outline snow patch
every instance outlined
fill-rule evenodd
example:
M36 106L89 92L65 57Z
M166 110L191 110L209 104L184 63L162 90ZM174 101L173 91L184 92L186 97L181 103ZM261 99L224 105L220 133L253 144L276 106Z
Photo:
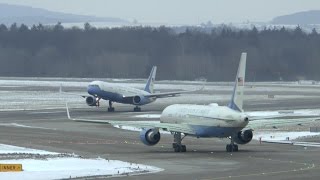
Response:
M143 129L134 127L128 126L114 125L113 126L113 127L125 130L133 131L137 131L138 132L143 131L141 130Z
M22 147L15 146L3 144L0 144L0 154L31 154L49 155L56 154L60 154L58 153L52 152L41 150L33 149ZM1 163L2 161L2 160L0 161Z
M3 157L9 157L13 155L18 159L0 160L0 164L22 164L23 170L22 172L2 172L0 175L0 179L13 179L11 180L20 179L28 180L47 179L62 179L79 177L98 176L124 176L158 172L164 170L156 167L114 160L111 160L99 158L95 159L86 159L73 154L63 154L52 152L15 146L10 145L0 144L0 155ZM19 159L25 156L26 154L31 155L41 155L41 158L35 158ZM21 155L21 157L16 156Z
M161 114L143 114L141 115L136 115L132 117L139 118L160 118Z
M1 179L22 179L26 180L49 179L56 179L80 177L95 176L103 176L101 175L110 176L125 175L130 173L157 172L163 169L139 164L134 164L126 162L115 160L108 160L99 158L95 159L88 159L74 158L49 158L45 160L26 159L20 160L1 160L0 163L11 163L15 164L19 163L23 164L23 172L1 172Z

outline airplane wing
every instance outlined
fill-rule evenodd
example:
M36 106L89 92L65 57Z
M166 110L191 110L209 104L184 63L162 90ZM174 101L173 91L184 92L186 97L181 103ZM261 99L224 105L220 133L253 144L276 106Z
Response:
M285 119L292 119L311 118L319 118L320 116L320 114L318 110L317 111L313 110L295 110L293 111L259 111L247 112L245 113L249 119L250 121L255 120L274 119L280 119L278 118Z
M300 118L282 119L274 119L276 118L270 119L266 119L249 121L249 123L246 127L246 128L255 129L268 129L273 128L275 129L286 126L300 126L309 125L320 121L320 117L318 116L319 117Z
M68 107L67 105L67 111L68 119L73 121L82 122L93 123L106 124L110 124L114 126L116 125L123 126L128 126L138 128L157 128L161 129L165 131L174 132L180 132L186 134L195 134L194 130L190 127L188 125L180 124L174 124L155 122L148 122L142 121L144 122L134 121L125 121L105 120L101 120L85 119L71 118Z
M249 125L248 123L247 128L256 129L262 129L279 128L285 126L295 126L295 125L299 126L308 125L315 122L316 121L320 120L320 116L319 111L311 110L296 110L292 111L265 111L245 112L248 116L249 120Z
M269 120L276 119L291 119L289 120L293 119L297 119L310 118L319 118L320 116L320 115L289 115L291 116L287 115L274 115L272 116L248 116L249 120L252 121L266 120L271 119Z
M63 94L61 93L66 94L77 96L80 96L84 98L91 96L92 95L86 94L87 95L83 94L78 94L74 93L66 92L62 90L62 86L60 84L59 93Z
M147 95L144 96L146 97L150 97L163 98L175 96L185 93L195 92L200 91L204 89L204 86L199 89L194 90L182 91L169 92L161 93L155 93Z

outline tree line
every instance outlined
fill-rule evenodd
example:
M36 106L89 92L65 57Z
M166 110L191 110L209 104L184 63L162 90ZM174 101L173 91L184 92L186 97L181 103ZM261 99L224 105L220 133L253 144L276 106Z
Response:
M188 28L182 32L178 32L173 28L163 27L143 27L95 28L88 23L84 23L84 28L64 28L61 23L51 26L45 26L41 24L30 26L14 24L8 27L4 24L0 24L0 76L45 77L74 77L119 78L143 78L147 77L152 66L157 64L158 68L157 79L180 80L192 80L203 77L211 81L230 81L234 79L241 52L248 52L247 69L247 80L254 81L295 80L305 79L320 80L320 59L320 36L315 29L310 33L305 33L298 25L295 29L279 28L267 28L259 30L255 27L248 29L236 29L227 26L213 27L209 33L203 31L198 27Z

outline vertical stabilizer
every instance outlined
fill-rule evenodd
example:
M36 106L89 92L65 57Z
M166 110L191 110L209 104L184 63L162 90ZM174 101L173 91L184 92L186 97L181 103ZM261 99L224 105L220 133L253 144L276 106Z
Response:
M151 71L148 79L144 90L150 93L154 93L154 83L156 75L157 67L155 66L154 65Z
M232 109L238 111L243 112L243 95L244 91L245 75L246 63L247 53L243 52L241 55L240 61L239 65L235 82L232 96L231 100L228 106Z

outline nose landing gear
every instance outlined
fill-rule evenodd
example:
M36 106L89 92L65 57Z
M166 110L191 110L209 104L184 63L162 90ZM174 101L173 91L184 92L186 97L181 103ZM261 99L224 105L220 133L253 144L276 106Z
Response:
M134 109L134 112L141 112L141 108L138 106L137 105Z
M114 106L113 108L112 105L112 101L109 100L109 103L108 112L114 112L115 110Z

